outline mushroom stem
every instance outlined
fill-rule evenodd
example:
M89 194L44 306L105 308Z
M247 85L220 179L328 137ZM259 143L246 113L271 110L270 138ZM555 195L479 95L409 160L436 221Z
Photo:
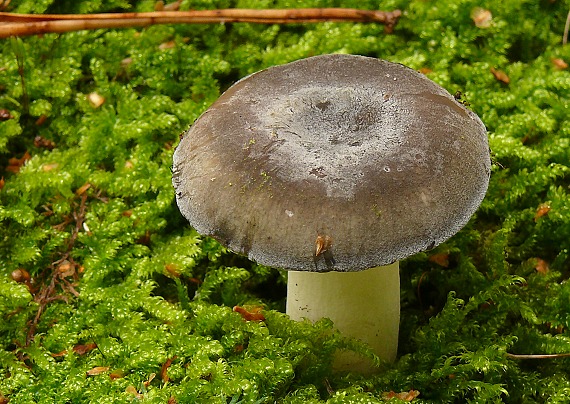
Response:
M332 272L322 273L299 271L288 271L287 314L294 320L308 319L313 322L323 318L330 318L334 323L336 328L344 334L358 339L368 344L381 359L392 362L396 358L398 339L400 303L399 266L397 262L386 266L381 266L358 272ZM373 366L368 359L357 355L352 352L341 352L335 358L334 369L341 371L354 371L368 373L373 372Z

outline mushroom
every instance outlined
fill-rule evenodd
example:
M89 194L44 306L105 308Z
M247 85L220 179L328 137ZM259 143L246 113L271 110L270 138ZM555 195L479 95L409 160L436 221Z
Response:
M399 321L399 278L398 261L420 251L431 249L453 235L468 221L484 197L490 176L490 159L486 130L481 120L446 91L422 75L402 65L364 56L333 54L313 57L259 71L235 83L202 115L184 135L174 154L173 180L178 208L200 234L212 236L230 249L264 265L289 270L287 312L294 320L330 318L341 332L366 342L383 359L393 361L396 355ZM339 353L335 365L338 370L369 370L366 359Z

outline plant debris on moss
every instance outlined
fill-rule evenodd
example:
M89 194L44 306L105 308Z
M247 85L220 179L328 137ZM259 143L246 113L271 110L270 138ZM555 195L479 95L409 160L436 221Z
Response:
M570 0L483 0L346 0L181 0L178 9L344 7L403 11L393 34L373 23L159 25L140 28L96 30L5 39L0 44L0 403L132 403L376 403L380 402L449 403L477 402L566 403L570 394L570 331L570 45L561 45ZM326 52L361 54L405 64L437 82L479 114L488 129L494 163L489 190L481 208L464 229L446 243L402 262L402 313L398 361L381 365L374 375L334 373L331 364L335 350L347 349L371 356L366 346L341 336L326 318L316 324L290 321L284 312L286 273L254 264L196 233L178 213L171 183L171 158L180 134L226 89L238 79L263 68ZM22 13L73 13L154 11L155 0L104 0L65 2L50 0L14 0L0 2L3 11Z

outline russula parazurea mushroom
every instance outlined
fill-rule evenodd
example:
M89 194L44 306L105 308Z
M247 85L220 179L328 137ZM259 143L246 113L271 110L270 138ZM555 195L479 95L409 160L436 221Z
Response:
M490 160L486 129L478 117L458 102L445 90L422 75L404 66L369 57L335 54L312 57L261 71L242 79L225 92L194 124L184 135L174 154L173 179L179 209L199 233L213 237L232 250L262 264L289 270L287 313L294 319L329 317L341 331L366 341L384 359L393 360L396 354L399 317L399 278L397 261L420 251L432 248L456 233L477 209L487 189L490 172ZM339 368L359 368L351 359L339 358Z

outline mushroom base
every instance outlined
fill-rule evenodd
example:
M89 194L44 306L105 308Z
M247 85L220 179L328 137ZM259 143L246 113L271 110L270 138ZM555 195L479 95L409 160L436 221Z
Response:
M313 322L323 318L330 318L334 323L336 328L344 334L358 339L368 344L381 359L392 362L395 360L397 351L400 311L400 295L399 266L396 262L386 266L381 266L358 272L332 272L322 273L295 271L288 271L287 314L294 320L308 319ZM354 371L364 373L374 372L374 367L370 360L350 352L339 352L335 358L334 369L340 371Z

